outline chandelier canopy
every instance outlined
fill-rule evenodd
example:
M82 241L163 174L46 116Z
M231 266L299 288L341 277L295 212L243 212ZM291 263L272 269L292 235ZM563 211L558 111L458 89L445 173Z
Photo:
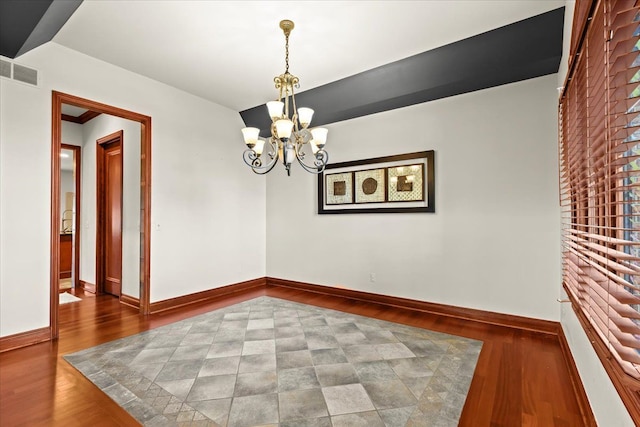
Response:
M285 72L274 78L275 86L278 91L278 99L266 103L271 121L271 137L264 139L259 136L260 129L253 127L242 128L244 141L248 148L243 154L244 161L256 174L265 174L271 171L279 159L283 162L288 176L294 159L308 172L318 174L325 169L328 159L328 154L324 149L328 132L327 128L309 128L314 111L309 108L296 108L294 89L299 88L299 78L289 73L289 36L294 27L294 23L289 20L281 20L280 26L285 36ZM305 156L313 156L313 165L305 162Z

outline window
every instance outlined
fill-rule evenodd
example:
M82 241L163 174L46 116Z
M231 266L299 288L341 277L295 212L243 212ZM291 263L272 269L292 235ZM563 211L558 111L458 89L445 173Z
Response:
M576 6L578 24L574 23L574 33L569 75L560 102L560 155L561 202L563 217L563 284L585 329L613 382L634 419L640 423L640 99L640 1L618 0L602 0L598 2L578 0Z

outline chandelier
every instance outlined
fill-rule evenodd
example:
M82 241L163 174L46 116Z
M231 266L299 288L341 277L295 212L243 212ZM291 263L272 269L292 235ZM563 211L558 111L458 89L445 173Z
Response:
M277 99L266 103L271 122L271 137L264 139L259 136L260 130L254 127L242 128L244 141L248 148L243 154L243 160L256 174L265 174L271 171L279 159L283 162L289 176L294 158L306 172L318 174L325 169L328 159L328 154L324 149L328 130L324 128L308 129L314 112L311 108L297 108L294 93L294 88L299 88L299 78L289 73L289 36L294 27L294 23L289 20L282 20L279 25L285 36L285 59L286 67L284 73L274 78L275 86L279 93ZM305 156L313 157L313 165L305 161Z

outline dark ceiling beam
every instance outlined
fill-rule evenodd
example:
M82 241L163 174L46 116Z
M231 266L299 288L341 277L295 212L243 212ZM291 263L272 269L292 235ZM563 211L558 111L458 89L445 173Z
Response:
M319 126L470 92L542 76L557 73L561 59L564 18L564 7L512 24L370 70L300 93L296 95L296 105L315 109L313 125ZM262 137L269 136L271 122L264 104L239 112L246 125L260 128Z
M82 2L82 0L0 0L0 55L13 59L51 40L68 20Z

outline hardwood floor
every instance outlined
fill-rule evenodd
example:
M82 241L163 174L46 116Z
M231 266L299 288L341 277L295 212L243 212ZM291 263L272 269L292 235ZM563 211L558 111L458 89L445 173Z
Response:
M60 310L60 336L58 340L0 354L0 426L136 426L137 422L65 361L62 355L170 323L218 308L262 295L266 295L353 313L481 340L484 344L460 422L461 426L541 426L578 427L584 424L557 336L499 327L331 296L272 286L238 293L212 301L144 317L139 316L137 310L120 304L117 299L107 295L97 297L79 292L83 302L61 305Z

